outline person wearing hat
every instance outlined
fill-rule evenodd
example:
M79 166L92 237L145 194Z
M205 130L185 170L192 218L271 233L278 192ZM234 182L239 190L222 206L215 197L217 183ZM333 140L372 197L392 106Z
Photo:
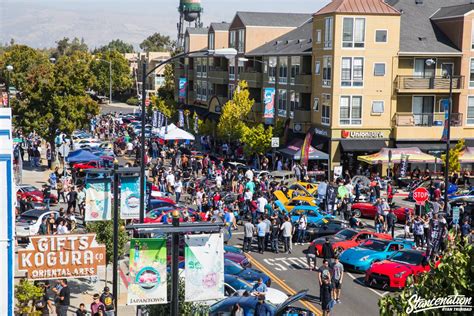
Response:
M91 309L91 314L94 316L99 315L99 310L101 309L105 310L105 306L104 305L100 300L100 295L97 293L93 295L93 302L92 302L90 307Z
M104 289L102 294L100 297L100 302L102 302L104 304L105 308L105 315L109 316L113 316L114 314L114 298L112 293L110 293L110 291L109 287L104 287Z

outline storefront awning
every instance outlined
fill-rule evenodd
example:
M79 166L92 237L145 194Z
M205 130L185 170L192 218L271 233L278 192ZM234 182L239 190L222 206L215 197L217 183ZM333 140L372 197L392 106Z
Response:
M364 156L358 156L357 159L372 165L377 164L388 164L390 155L391 155L391 163L399 163L402 159L407 159L408 162L413 163L442 163L441 159L431 155L424 153L418 148L413 147L411 148L383 148L378 152L370 155Z
M303 144L303 140L298 139L294 139L287 147L282 149L278 150L280 153L291 158L292 159L296 160L300 160L301 158L301 148ZM329 159L329 155L314 148L314 147L310 146L309 151L309 155L308 159L311 160L327 160Z
M397 141L396 146L398 148L407 148L416 147L423 151L424 152L445 152L446 150L446 143L442 142L406 142L398 143ZM450 147L451 148L453 148L456 144L456 142L451 142Z
M345 152L375 152L380 150L385 147L386 147L386 144L384 140L350 140L344 139L346 140L341 140L340 143L342 147Z

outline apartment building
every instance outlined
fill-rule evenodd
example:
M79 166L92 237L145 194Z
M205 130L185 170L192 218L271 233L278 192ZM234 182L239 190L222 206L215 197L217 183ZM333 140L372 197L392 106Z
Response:
M141 65L145 62L147 65L147 69L152 69L161 62L166 60L170 58L171 56L170 52L150 52L146 53L128 53L123 56L128 60L131 73L135 79L136 85L135 89L141 94L142 84L141 80L142 78L142 69ZM165 80L164 73L164 67L160 67L154 71L154 75L148 76L145 84L145 88L148 95L156 95L159 88L163 85Z

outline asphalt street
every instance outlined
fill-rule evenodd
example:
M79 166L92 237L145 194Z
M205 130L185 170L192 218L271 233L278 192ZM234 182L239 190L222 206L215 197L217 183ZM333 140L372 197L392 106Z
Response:
M127 113L131 113L138 112L140 108L140 107L136 106L132 106L125 103L113 103L111 104L101 104L100 107L101 113L104 114L116 112L124 114Z

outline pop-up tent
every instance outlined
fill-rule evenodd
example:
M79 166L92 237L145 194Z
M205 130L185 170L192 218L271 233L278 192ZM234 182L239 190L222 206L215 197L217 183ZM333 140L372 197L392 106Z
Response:
M474 163L474 147L466 147L460 154L459 158L459 162L462 164L469 163Z
M359 156L357 159L372 165L377 164L388 164L389 160L389 151L391 151L391 159L392 163L396 163L401 161L402 155L404 155L407 157L407 161L411 163L442 163L442 160L436 157L422 152L419 148L415 147L408 148L383 148L377 153L372 154L364 156Z
M98 161L100 158L89 151L87 150L80 149L69 153L70 154L66 157L66 161L69 163L74 163L92 161Z
M195 140L195 136L190 133L185 131L185 130L179 128L174 124L172 123L166 127L163 127L159 128L156 134L162 139L167 140Z
M280 153L291 158L295 160L300 160L301 158L301 154L303 142L303 140L298 139L294 139L288 146L284 148L279 150ZM329 159L329 155L314 148L314 147L310 146L309 153L309 160L327 160Z

